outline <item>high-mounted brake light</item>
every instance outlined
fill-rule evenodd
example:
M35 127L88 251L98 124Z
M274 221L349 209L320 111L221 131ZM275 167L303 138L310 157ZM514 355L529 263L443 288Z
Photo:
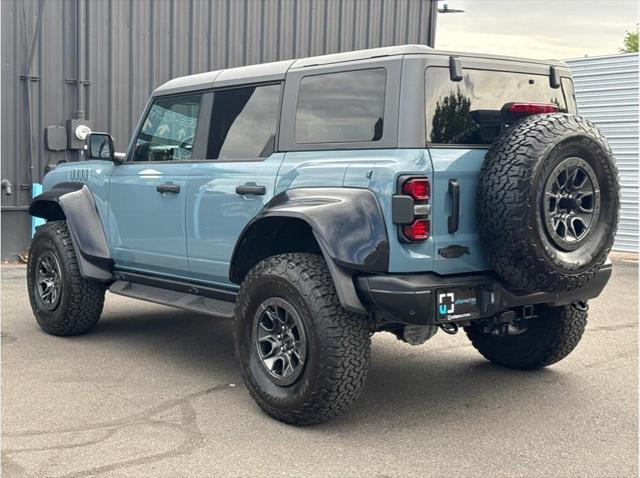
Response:
M423 241L428 239L430 231L430 221L426 219L416 219L413 223L409 225L403 226L403 233L406 238L412 241Z
M402 188L402 192L407 195L411 196L414 200L421 201L428 200L430 196L430 184L427 178L414 178L410 179L403 183Z
M511 103L508 108L508 111L512 113L536 114L553 113L559 111L558 105L550 103Z

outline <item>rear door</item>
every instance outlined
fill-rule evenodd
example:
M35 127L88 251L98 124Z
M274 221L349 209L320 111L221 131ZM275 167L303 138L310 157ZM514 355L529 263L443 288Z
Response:
M126 161L114 169L109 186L109 242L112 248L112 254L117 266L147 272L179 276L188 273L187 251L185 225L185 209L188 177L193 165L193 158L200 155L195 140L204 93L189 93L155 98L151 103Z
M186 226L189 261L192 277L224 285L229 284L229 266L234 247L243 229L273 196L276 177L284 155L275 151L277 128L281 100L282 84L278 82L214 90L206 150L206 161L196 163L190 173L186 202L187 211Z
M462 59L462 80L452 81L448 58L441 60L431 60L425 71L426 136L433 167L432 202L432 235L435 253L433 271L444 274L486 270L485 256L479 241L475 219L477 182L486 152L499 133L502 107L510 102L556 103L561 112L576 112L570 91L564 92L562 87L550 87L549 65L482 59ZM563 77L562 86L570 89L570 80Z

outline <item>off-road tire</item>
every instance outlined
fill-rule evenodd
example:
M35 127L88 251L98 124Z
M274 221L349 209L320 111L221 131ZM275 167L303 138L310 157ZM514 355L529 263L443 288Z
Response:
M551 365L561 360L571 353L580 341L587 323L587 312L584 308L571 305L559 307L538 306L535 311L539 316L528 320L528 329L519 335L511 335L495 336L484 332L481 324L475 323L465 328L466 333L472 344L485 358L495 364L513 369L528 370L537 369Z
M338 415L348 409L361 393L366 379L370 358L370 326L366 316L348 312L342 308L326 264L320 255L305 253L290 253L270 257L255 265L242 282L236 306L234 329L234 340L236 355L239 361L245 383L251 395L260 407L273 418L289 424L306 425L322 422ZM288 386L280 386L274 383L260 364L256 348L252 341L252 330L255 314L262 302L273 297L283 298L292 304L302 321L307 335L307 357L301 374L295 382Z
M51 221L38 228L31 244L27 268L27 277L28 293L32 309L38 324L47 333L58 336L66 336L83 334L89 331L98 322L103 308L105 293L105 284L85 279L80 274L79 268L72 241L65 221ZM38 262L39 258L45 253L52 253L58 261L62 284L59 302L53 310L47 310L36 289L36 282Z
M561 113L531 116L512 126L490 147L481 171L477 195L477 222L480 236L489 264L512 290L527 292L559 292L579 288L592 278L604 263L613 243L618 221L619 191L616 166L610 147L601 132L586 119L572 115ZM545 185L556 167L574 157L583 159L593 171L599 186L599 204L597 218L575 250L566 250L554 243L545 225L544 207Z

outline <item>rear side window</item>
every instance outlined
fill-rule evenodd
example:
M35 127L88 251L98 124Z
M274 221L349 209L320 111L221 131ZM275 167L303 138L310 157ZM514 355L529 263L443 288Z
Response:
M483 145L492 143L500 131L501 119L501 111L504 105L511 102L522 102L555 103L561 112L567 112L567 104L561 88L554 89L549 85L549 76L496 71L465 69L462 82L451 82L449 68L431 67L426 70L425 82L426 94L426 117L427 139L428 143L445 144Z
M384 68L377 68L308 76L301 80L295 120L295 142L299 144L363 142L377 141L382 138L383 130L384 103L386 82L386 72Z
M215 91L207 153L207 158L232 160L249 159L267 157L274 152L281 84L238 88Z
M190 160L192 155L192 146L196 130L202 97L201 93L160 98L154 101L149 111L136 140L133 161L163 161Z

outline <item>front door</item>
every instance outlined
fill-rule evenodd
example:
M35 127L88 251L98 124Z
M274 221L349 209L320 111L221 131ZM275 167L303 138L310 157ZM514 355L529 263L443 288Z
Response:
M285 154L274 152L281 94L281 84L266 84L222 90L216 90L214 94L206 161L195 164L190 175L187 199L187 246L192 277L224 285L229 284L229 264L236 243L244 227L260 211L273 195L278 170Z
M177 276L188 274L188 267L185 224L185 210L188 178L193 165L192 156L203 93L159 97L153 100L126 161L114 169L109 186L109 202L110 208L109 231L112 254L117 267L147 272Z

